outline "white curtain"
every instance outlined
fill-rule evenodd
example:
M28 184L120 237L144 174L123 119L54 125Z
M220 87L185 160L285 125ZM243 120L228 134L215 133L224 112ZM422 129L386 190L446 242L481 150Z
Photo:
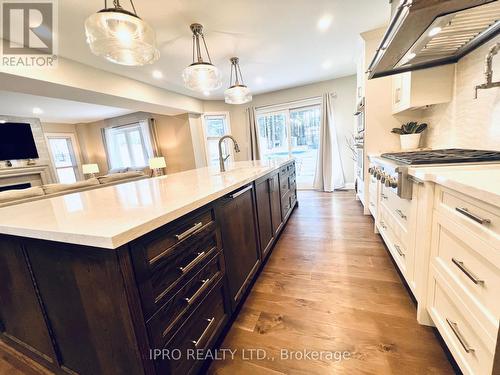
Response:
M247 123L249 131L250 155L250 160L260 160L261 158L259 139L259 130L256 117L255 108L253 107L246 108L246 113Z
M340 150L338 146L338 142L335 123L334 119L331 93L325 93L322 98L322 112L320 128L320 141L315 175L313 187L317 190L328 192L345 187L345 182L344 173L341 161Z

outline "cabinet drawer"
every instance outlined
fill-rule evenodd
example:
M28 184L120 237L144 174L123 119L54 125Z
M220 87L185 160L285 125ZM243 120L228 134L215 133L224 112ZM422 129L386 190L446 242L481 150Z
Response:
M400 270L407 280L410 285L409 275L407 263L409 261L410 255L407 250L405 245L401 241L393 230L394 224L395 223L390 221L393 220L391 215L389 215L385 207L381 207L379 211L380 219L379 230L387 246Z
M155 238L150 240L145 246L146 250L146 256L149 261L154 262L156 259L165 255L171 247L181 242L189 241L190 243L194 243L198 240L198 236L203 228L209 224L214 222L214 214L212 210L208 210L193 217L184 218L162 230L160 229L161 232L157 232Z
M212 289L200 305L189 317L169 342L164 347L169 353L178 352L181 357L175 360L171 360L165 359L157 362L158 373L165 374L195 374L203 363L203 360L196 361L196 350L202 351L211 347L224 327L229 318L229 310L224 298L225 293L222 280L221 279Z
M408 224L411 218L411 200L403 199L399 197L390 189L381 184L381 202L385 204L388 209L405 230L408 230Z
M220 248L215 221L210 221L194 233L152 259L147 259L147 245L136 244L132 246L131 251L137 281L145 315L149 317L153 314L182 287L191 278L207 263Z
M500 284L500 255L487 243L467 234L459 225L436 212L433 219L437 222L432 242L432 252L433 260L453 281L457 288L457 292L486 328L492 332L492 338L496 336L496 330L500 313L500 301L498 297L498 288Z
M186 283L178 293L174 296L153 316L147 324L150 337L156 347L163 347L168 338L169 333L186 314L193 310L204 298L215 283L222 278L224 271L223 257L218 253L211 261L190 280Z
M448 293L446 285L433 278L430 286L432 294L430 304L430 313L437 328L442 336L453 356L459 365L464 374L491 374L493 363L493 354L485 345L477 331L475 326L468 320L466 314L469 313L454 301L458 301Z
M291 208L291 196L290 192L287 192L282 198L281 200L282 216L284 218L287 216Z
M439 211L447 214L451 219L456 221L479 236L486 237L496 243L496 246L500 247L500 208L495 207L470 197L468 197L457 192L443 188L439 188L437 195L438 201L436 205Z

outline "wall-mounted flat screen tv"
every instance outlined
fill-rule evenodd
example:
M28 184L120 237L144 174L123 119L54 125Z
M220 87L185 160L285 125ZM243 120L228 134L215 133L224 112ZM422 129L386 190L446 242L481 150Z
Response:
M30 123L17 123L8 122L4 123L0 123L0 160L32 159L39 158L31 128Z

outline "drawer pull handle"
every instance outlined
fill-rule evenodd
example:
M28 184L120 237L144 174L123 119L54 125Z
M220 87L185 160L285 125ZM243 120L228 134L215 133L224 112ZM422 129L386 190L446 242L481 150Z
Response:
M199 229L203 226L203 222L199 222L195 224L190 228L184 232L180 234L177 234L175 235L176 239L180 241L181 240L187 237Z
M383 221L381 221L381 225L384 230L388 229L387 228L387 227Z
M206 290L211 283L211 279L205 279L201 282L202 284L198 290L190 297L188 298L184 298L188 305L190 305Z
M478 278L478 277L465 266L463 262L458 260L454 258L452 258L452 262L475 284L478 285L484 285L485 281Z
M486 224L490 224L492 222L488 219L484 219L472 213L466 208L465 207L461 208L462 207L456 207L456 211L457 211L463 215L473 220L482 225Z
M250 190L254 187L251 185L250 185L245 188L235 193L229 195L229 198L234 199L239 196L243 194L249 190Z
M178 267L182 274L184 274L188 272L200 262L204 257L206 253L203 251L204 252L199 252L195 258L189 263L185 266L183 267Z
M389 197L384 194L382 192L381 195L382 199L387 200L388 198Z
M205 337L210 333L212 327L215 322L215 317L210 318L212 319L207 319L205 320L209 323L208 324L200 336L197 340L193 340L191 341L194 345L196 349L203 345L199 344L202 343L205 341Z
M372 207L374 207L375 206L373 202L371 202L368 204Z
M457 323L452 321L447 318L446 319L446 320L448 324L459 341L462 346L466 352L467 353L473 352L475 351L467 342L460 331Z
M401 250L400 246L399 246L396 244L394 244L394 246L396 250L400 256L405 257L405 253Z
M396 212L402 219L407 220L407 216L399 209L397 209Z

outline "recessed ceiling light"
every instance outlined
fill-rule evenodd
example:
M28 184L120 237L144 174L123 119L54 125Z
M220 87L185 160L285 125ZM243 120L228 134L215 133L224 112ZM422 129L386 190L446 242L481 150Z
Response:
M0 123L3 124L7 122L6 120L0 120Z
M327 69L331 68L333 64L332 65L332 61L328 60L327 60L323 62L321 66L322 66L322 68L326 70Z
M43 112L43 110L42 109L38 107L34 107L33 110L33 114L42 114Z
M152 76L156 79L161 79L163 78L163 74L162 72L158 70L155 70L152 72Z
M210 96L210 92L209 91L205 91L203 92L204 96Z
M331 25L333 17L329 14L325 14L327 15L323 15L319 20L318 19L317 26L320 31L326 31Z
M264 81L265 80L261 77L259 76L255 78L255 83L258 84L262 84Z
M441 27L436 27L432 28L429 32L429 36L431 36L431 37L436 35L440 33L442 29Z

